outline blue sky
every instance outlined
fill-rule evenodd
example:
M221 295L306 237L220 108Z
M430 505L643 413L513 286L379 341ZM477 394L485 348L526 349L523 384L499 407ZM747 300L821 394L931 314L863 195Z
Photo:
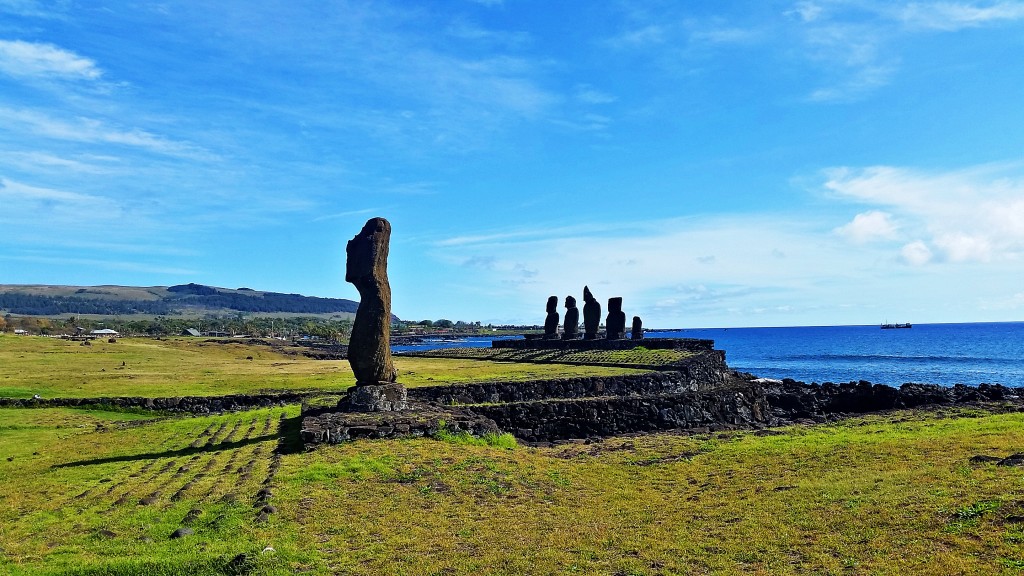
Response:
M355 299L358 293L344 281L344 245L370 216L385 216L393 225L390 267L395 313L404 318L542 323L547 295L581 295L586 283L600 300L622 295L626 312L655 327L760 326L1024 320L1024 1L972 1L545 2L530 0L199 2L93 2L0 0L0 283L165 285L192 282Z

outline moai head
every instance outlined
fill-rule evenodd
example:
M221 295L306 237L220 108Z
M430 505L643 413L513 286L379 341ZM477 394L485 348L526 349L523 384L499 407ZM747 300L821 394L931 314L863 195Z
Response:
M613 297L608 299L608 310L610 314L620 312L622 311L622 297Z
M549 313L553 313L557 311L557 306L558 300L557 296L550 296L547 302L546 311Z
M359 234L347 243L346 248L347 257L346 262L346 281L352 283L360 290L381 283L387 283L387 264L391 226L385 218L372 218L367 221Z
M572 296L567 296L565 300L565 308L570 309L576 308L577 304L576 299Z
M596 301L588 286L584 286L583 297L585 302L591 302Z

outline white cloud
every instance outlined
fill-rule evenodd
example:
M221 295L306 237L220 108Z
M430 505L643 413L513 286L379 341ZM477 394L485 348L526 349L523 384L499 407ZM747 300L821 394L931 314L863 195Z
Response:
M979 235L972 235L961 232L953 232L938 236L934 241L936 245L944 251L948 259L953 262L976 261L989 261L992 256L993 247L990 238Z
M933 260L938 256L950 262L988 261L1024 256L1024 175L1018 165L984 165L957 171L931 172L888 166L877 166L859 169L839 168L827 170L824 188L838 197L887 209L867 212L876 215L846 225L837 230L856 237L859 232L877 231L896 233L885 227L893 221L877 215L890 213L906 226L908 234L918 235L928 241L921 240L905 247L902 253L904 261L917 264Z
M95 80L101 77L102 72L92 60L50 44L25 42L18 40L0 40L0 72L17 77L38 77Z
M923 241L918 240L905 245L901 250L900 255L904 262L913 266L923 266L932 260L932 252Z
M857 214L851 222L835 229L836 233L858 244L862 244L878 240L890 240L896 237L897 225L892 221L891 214L876 210Z

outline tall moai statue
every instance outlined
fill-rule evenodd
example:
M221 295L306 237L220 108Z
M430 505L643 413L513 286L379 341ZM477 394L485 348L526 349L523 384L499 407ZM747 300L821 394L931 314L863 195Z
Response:
M631 339L636 340L643 339L643 334L642 321L639 316L635 316L632 318Z
M360 301L353 324L347 356L356 379L356 386L350 389L347 401L350 408L357 411L387 411L404 409L407 404L406 388L397 383L397 372L392 361L390 348L391 294L387 271L391 225L385 218L372 218L366 222L360 233L347 243L346 281L354 284L360 295Z
M573 296L567 296L565 300L566 311L563 326L562 340L573 340L579 338L579 311L576 300Z
M592 340L596 339L601 317L601 306L586 285L583 296L585 302L583 311L585 331L584 336L584 340Z
M622 297L613 297L608 300L608 314L606 320L606 339L611 340L623 339L625 330L625 315L622 309Z
M558 299L557 296L550 296L547 302L546 309L547 313L544 326L544 339L558 339L558 334L557 332L559 320L559 314L557 310Z

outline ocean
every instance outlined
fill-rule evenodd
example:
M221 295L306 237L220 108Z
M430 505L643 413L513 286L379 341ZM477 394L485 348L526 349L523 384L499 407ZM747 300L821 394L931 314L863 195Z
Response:
M645 337L676 337L713 339L716 349L725 351L730 368L768 378L790 378L807 382L843 382L863 380L896 386L906 382L931 383L942 385L996 383L1012 386L1024 386L1024 322L1001 323L916 324L910 329L881 330L878 326L835 326L813 327L692 329L648 332ZM489 346L490 339L473 338L462 342L439 342L394 348L407 350L457 346Z

